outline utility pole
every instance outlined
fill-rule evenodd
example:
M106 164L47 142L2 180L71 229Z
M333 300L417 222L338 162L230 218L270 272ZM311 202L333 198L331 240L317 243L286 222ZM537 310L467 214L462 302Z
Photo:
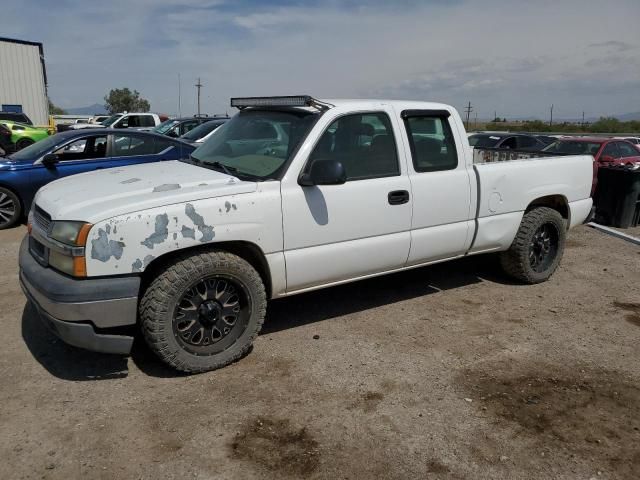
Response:
M181 117L181 80L180 73L178 73L178 116Z
M477 123L478 113L476 112L475 111L474 127L475 130L477 127Z
M585 124L585 113L583 110L582 115L582 126L586 125Z
M466 127L468 130L469 126L469 122L470 114L473 110L472 106L470 101L469 100L468 105L465 110L466 112Z
M200 99L201 87L203 87L203 85L201 83L200 77L199 76L197 84L195 84L195 86L197 89L197 113L199 117L200 115Z
M494 110L494 117L493 122L496 122L497 120L497 111Z
M552 126L553 120L553 111L554 105L552 104L550 108L550 120L549 125Z

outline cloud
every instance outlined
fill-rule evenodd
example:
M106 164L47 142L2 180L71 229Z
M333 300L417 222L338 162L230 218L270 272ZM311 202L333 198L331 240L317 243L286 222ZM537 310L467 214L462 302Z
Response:
M606 42L594 43L590 44L589 47L596 48L604 48L614 50L621 52L627 51L635 48L634 45L624 42L612 40Z
M591 115L624 112L640 104L640 69L633 45L638 44L637 21L640 11L638 0L622 0L590 4L586 9L580 0L525 2L490 0L481 1L405 0L397 2L320 0L311 4L295 0L222 0L203 2L183 0L114 0L110 2L75 2L60 0L52 10L44 0L3 5L0 28L5 36L43 41L52 99L63 106L81 106L100 101L110 88L126 86L139 90L151 103L154 111L177 113L178 75L182 84L182 113L192 113L195 108L195 83L198 76L203 80L202 104L209 113L229 112L228 100L230 96L305 93L328 98L373 96L443 101L461 108L470 100L481 117L493 115L545 115L550 102L569 117L585 110Z

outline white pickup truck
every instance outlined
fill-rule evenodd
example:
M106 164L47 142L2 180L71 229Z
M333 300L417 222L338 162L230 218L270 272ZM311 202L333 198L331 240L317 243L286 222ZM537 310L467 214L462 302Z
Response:
M450 106L426 102L363 100L321 101L302 96L231 99L240 111L186 161L163 162L82 174L50 183L38 192L29 219L29 232L20 249L20 279L24 290L46 324L67 343L97 351L128 354L134 339L122 328L139 325L150 348L167 364L182 371L197 372L221 368L245 354L261 329L268 300L469 255L498 251L506 273L526 283L544 282L555 271L562 257L567 229L582 223L591 211L592 156L556 157L476 164L458 113Z
M143 131L150 130L159 125L163 120L158 114L152 113L117 113L105 118L101 123L74 123L67 128L73 130L78 129L113 128L129 128Z

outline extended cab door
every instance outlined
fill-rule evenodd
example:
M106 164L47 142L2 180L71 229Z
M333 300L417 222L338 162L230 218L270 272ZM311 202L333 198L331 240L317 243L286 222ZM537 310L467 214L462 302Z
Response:
M282 183L282 201L287 287L289 293L299 290L346 280L395 269L404 266L409 251L412 198L401 146L398 136L400 126L389 106L382 106L374 111L344 114L330 110L321 117L310 138L319 138L304 157L296 156L297 166L290 168ZM313 162L323 159L339 160L343 165L347 176L347 182L339 185L301 186L298 182L299 174L308 172Z
M454 117L446 110L406 110L400 113L404 124L403 140L407 146L409 175L413 196L413 211L411 233L411 248L408 260L408 266L463 255L470 246L474 230L474 213L471 199L473 174L468 168L466 162L466 147L463 143L457 127L452 121Z

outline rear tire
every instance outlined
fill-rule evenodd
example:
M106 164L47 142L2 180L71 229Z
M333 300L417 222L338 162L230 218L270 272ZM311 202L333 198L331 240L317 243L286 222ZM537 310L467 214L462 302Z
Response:
M32 139L28 138L22 138L16 142L16 151L18 151L31 145L35 143Z
M19 198L11 191L0 186L0 230L6 229L12 227L20 220L22 212L21 204Z
M151 283L145 292L140 303L141 328L146 341L152 351L166 364L180 371L194 373L219 369L237 360L248 352L263 323L266 310L266 297L264 285L258 272L244 259L226 252L211 252L181 256L162 270Z
M566 237L566 224L559 212L547 207L537 207L525 214L522 220L518 231L512 244L508 250L500 254L500 260L503 270L512 277L525 283L532 284L538 283L548 280L557 268L563 255Z

